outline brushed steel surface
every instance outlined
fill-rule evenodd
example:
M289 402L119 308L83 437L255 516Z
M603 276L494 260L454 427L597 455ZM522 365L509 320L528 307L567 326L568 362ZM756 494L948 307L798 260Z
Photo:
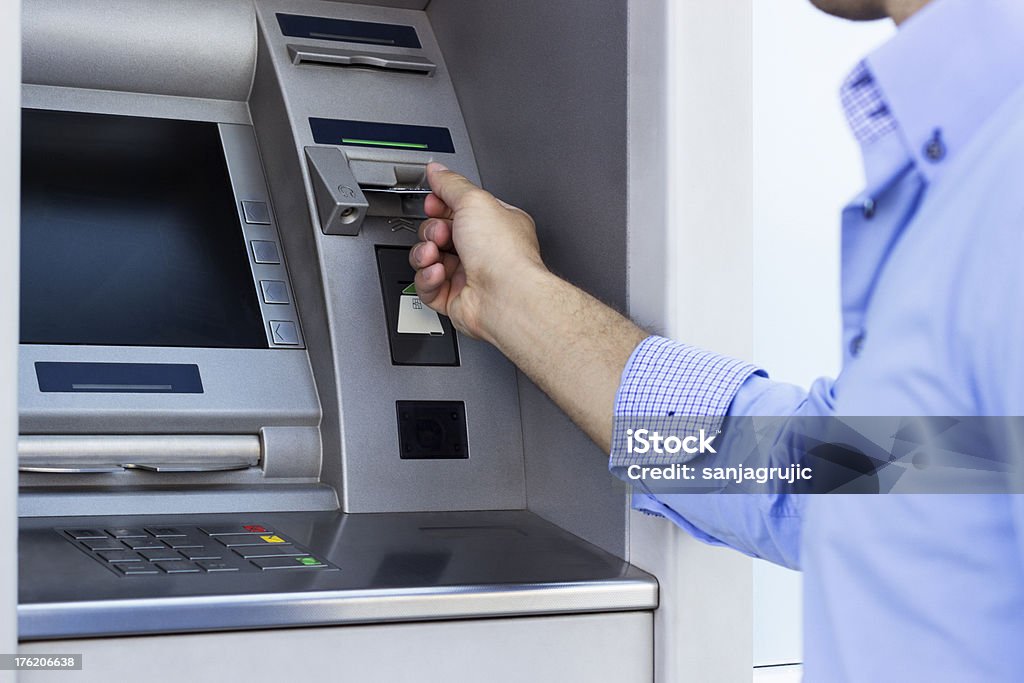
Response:
M340 512L22 519L19 540L20 574L19 625L22 639L184 632L320 625L654 609L658 603L656 579L524 510L483 512L345 514ZM310 571L118 577L55 532L54 527L97 528L260 523L291 538L341 570L333 572Z

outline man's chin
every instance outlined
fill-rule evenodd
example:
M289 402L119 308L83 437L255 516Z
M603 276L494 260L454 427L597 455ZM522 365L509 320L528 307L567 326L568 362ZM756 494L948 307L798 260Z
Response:
M846 19L858 21L868 21L881 19L889 17L884 0L811 0L812 4L821 10L831 15Z

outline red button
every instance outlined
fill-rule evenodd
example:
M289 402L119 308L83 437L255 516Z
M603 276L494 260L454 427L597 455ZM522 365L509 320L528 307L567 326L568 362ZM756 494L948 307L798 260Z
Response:
M247 531L251 533L264 533L268 531L264 526L256 525L243 525L243 528Z

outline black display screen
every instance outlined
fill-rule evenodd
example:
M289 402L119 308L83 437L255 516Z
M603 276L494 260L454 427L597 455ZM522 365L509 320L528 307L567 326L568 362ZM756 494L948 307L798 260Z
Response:
M212 123L23 109L21 184L21 247L20 336L22 343L241 348L268 348L267 341L217 125Z

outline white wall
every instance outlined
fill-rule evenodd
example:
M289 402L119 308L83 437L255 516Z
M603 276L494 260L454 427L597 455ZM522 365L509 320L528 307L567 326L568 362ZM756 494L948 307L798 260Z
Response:
M863 184L858 148L847 128L837 96L840 83L861 57L894 32L891 23L855 24L831 18L814 9L807 0L753 0L754 111L753 116L753 274L754 361L769 371L773 378L808 386L816 377L838 373L840 360L839 253L839 211ZM801 661L800 575L760 561L754 563L754 665Z
M630 313L642 322L691 342L745 356L751 355L751 110L751 0L630 0L630 189ZM634 512L630 517L630 560L659 577L661 604L655 615L656 682L696 681L720 683L749 680L751 662L751 561L737 553L701 544L670 523ZM714 305L718 299L728 300L735 309ZM655 265L667 261L668 273Z
M0 252L0 335L0 535L7 539L15 539L17 534L16 507L17 365L19 271L18 266L20 226L18 212L20 189L20 136L20 2L0 2L0 128L4 140L0 147L0 233L4 247ZM16 555L9 550L17 545L7 542L8 551L0 555L0 653L14 653L16 649ZM14 672L0 672L0 680L15 680Z

